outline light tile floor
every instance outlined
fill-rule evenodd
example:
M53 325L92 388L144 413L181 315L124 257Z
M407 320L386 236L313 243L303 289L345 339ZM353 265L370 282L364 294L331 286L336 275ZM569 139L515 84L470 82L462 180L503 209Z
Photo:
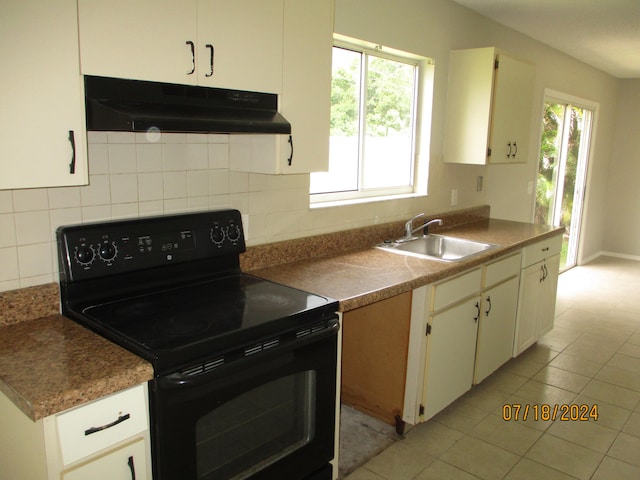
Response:
M585 266L577 267L560 275L555 324L553 330L527 351L504 366L432 419L409 430L405 436L348 476L346 480L395 480L460 479L553 480L584 479L603 480L640 479L640 262L609 257L601 257ZM535 420L530 409L527 421L504 421L503 406L511 404L532 405L557 404L597 406L598 421L551 421Z

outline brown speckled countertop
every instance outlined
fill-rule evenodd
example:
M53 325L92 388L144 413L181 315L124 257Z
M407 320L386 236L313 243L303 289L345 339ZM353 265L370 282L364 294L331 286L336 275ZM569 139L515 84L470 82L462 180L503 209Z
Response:
M153 378L153 369L149 363L61 315L51 315L6 325L0 327L0 390L34 421L147 381Z
M264 278L339 300L341 311L346 311L396 295L458 273L544 238L557 234L560 229L532 224L489 219L489 207L483 206L437 216L445 220L444 228L433 228L436 232L501 245L495 249L461 262L447 262L433 261L386 252L371 247L387 238L396 238L402 235L403 222L374 226L249 248L241 257L241 270ZM0 390L32 419L36 420L149 380L153 378L153 369L149 363L59 314L59 292L57 284L53 283L0 293Z
M483 219L446 229L441 229L438 233L496 244L500 247L460 262L448 262L429 260L387 252L369 247L343 252L328 256L262 268L251 271L254 275L339 300L341 311L347 311L394 296L458 273L550 236L558 234L562 229L541 225L492 219Z

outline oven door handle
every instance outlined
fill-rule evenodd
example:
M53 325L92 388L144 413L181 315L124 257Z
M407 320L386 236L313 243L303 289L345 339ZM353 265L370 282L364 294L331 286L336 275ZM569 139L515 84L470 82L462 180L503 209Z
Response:
M326 328L322 330L308 334L286 344L281 346L266 350L264 353L269 354L270 360L266 360L260 353L243 357L217 367L207 372L194 375L190 375L177 372L166 375L162 375L156 378L156 382L163 388L175 389L180 388L196 387L207 384L213 379L224 375L229 369L236 368L251 368L257 370L273 368L273 363L280 363L285 364L291 359L283 354L291 351L336 335L340 329L340 325L337 315L335 320L330 320ZM272 356L276 352L278 356Z

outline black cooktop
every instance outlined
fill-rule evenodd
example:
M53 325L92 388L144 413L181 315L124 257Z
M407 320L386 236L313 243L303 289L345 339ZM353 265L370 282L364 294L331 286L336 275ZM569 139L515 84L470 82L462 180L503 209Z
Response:
M290 330L304 326L306 311L329 306L329 311L336 311L326 298L244 274L240 274L165 290L87 307L81 313L88 319L93 320L158 354L164 351L187 347L215 339L222 349L227 344L241 345L247 339L252 339L275 332Z

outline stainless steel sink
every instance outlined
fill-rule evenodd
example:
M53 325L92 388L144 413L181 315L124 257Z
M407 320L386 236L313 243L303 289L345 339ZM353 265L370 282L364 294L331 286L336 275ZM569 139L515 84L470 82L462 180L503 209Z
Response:
M387 251L412 256L429 259L433 259L445 261L459 261L473 256L497 247L497 245L452 237L441 235L430 234L420 237L416 237L407 240L401 239L396 241L386 242L377 245L374 247Z

